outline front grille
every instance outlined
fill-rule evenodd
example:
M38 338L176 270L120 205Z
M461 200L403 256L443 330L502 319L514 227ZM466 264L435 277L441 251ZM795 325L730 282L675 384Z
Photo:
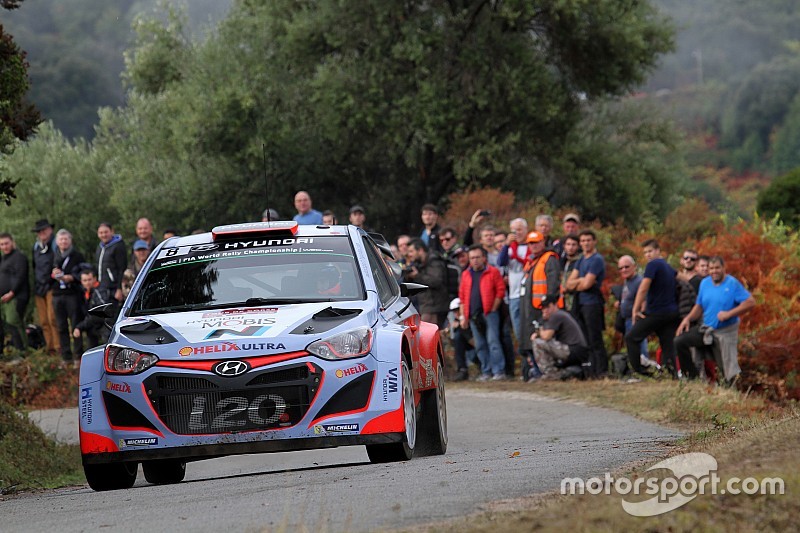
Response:
M144 384L155 411L163 423L172 431L179 434L213 434L287 427L297 424L306 414L318 390L323 370L313 364L313 372L305 362L285 368L262 372L252 371L236 377L177 375L156 374L148 378Z

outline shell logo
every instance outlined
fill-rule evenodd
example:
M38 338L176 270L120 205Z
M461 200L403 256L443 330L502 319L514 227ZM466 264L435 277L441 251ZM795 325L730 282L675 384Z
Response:
M336 370L335 374L337 378L341 378L344 376L344 372L340 369L338 370Z
M192 354L194 350L190 347L183 347L178 352L180 356L188 356Z

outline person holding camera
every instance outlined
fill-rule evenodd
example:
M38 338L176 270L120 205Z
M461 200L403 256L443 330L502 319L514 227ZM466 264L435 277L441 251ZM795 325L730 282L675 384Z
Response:
M579 324L571 314L559 308L561 297L559 293L546 294L542 299L542 315L543 321L541 325L537 324L530 337L533 348L534 356L542 373L542 379L548 380L561 379L569 377L582 375L582 366L589 358L588 344ZM563 369L569 369L566 373Z
M459 297L461 304L461 327L465 329L470 328L472 332L478 357L481 363L481 375L477 380L482 381L492 380L499 381L507 379L505 372L505 360L500 335L500 321L499 310L505 294L505 285L499 270L487 263L487 251L479 245L473 245L468 249L469 267L462 275L459 291Z
M446 319L450 302L447 285L447 266L444 260L437 254L433 253L420 238L413 238L409 244L409 256L412 262L408 268L404 269L403 274L404 280L428 286L428 290L417 295L417 306L423 321L434 323L441 329Z

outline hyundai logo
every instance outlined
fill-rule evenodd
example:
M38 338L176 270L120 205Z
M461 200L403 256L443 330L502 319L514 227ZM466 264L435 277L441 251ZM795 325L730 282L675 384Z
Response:
M250 369L250 365L248 363L241 361L225 361L218 363L213 367L213 371L220 376L231 377L240 375L246 372Z

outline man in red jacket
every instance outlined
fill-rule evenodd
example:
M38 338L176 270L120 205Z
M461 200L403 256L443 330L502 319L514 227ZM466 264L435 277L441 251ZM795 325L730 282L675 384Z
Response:
M499 381L507 379L505 373L505 361L500 336L500 317L498 311L503 301L505 286L501 275L498 269L488 264L487 251L477 244L468 249L469 267L463 272L459 289L459 296L461 303L461 326L464 330L469 327L472 331L476 346L476 350L480 361L482 374L477 380L481 381L494 380Z

